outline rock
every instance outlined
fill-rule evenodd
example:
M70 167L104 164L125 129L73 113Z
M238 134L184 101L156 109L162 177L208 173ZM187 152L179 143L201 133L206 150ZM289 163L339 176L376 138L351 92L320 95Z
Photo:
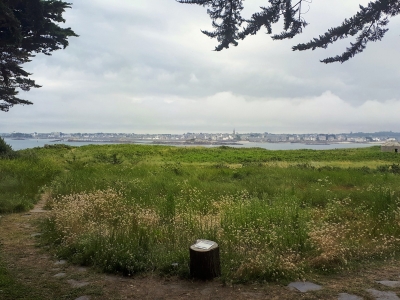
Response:
M390 287L394 288L395 287L399 287L400 285L400 281L390 281L385 280L381 281L376 281L377 283Z
M83 281L78 281L71 279L72 280L67 280L67 281L72 287L73 288L78 288L83 287L89 284L89 282Z
M42 235L42 233L35 233L30 235L32 236L30 237L37 237Z
M296 289L301 292L315 291L318 290L322 289L322 286L309 282L293 282L288 285L288 287L291 289Z
M372 296L376 297L376 300L400 300L400 298L393 292L385 292L373 289L367 289L367 293L368 291Z
M76 300L90 300L90 297L85 295L83 296L81 296L75 299Z
M66 273L59 273L53 276L57 278L65 277L66 275Z
M44 210L41 208L35 208L33 209L29 212L34 213L43 213L47 211L45 210Z
M213 290L212 288L205 288L201 290L200 293L200 294L204 296L208 296L212 294Z
M347 293L340 293L338 299L339 300L363 300L363 298L356 295L349 294Z
M64 260L60 260L54 263L56 265L61 265L66 264L66 261Z

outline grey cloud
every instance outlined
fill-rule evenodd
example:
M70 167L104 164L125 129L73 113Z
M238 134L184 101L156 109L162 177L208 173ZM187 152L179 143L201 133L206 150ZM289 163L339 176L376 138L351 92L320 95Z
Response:
M67 26L72 27L81 37L70 39L70 46L65 50L54 53L52 57L36 56L26 69L34 73L33 77L43 88L20 95L34 102L34 106L16 107L0 118L0 127L4 130L19 130L33 128L37 131L49 130L155 132L214 131L238 129L252 131L315 131L315 127L327 130L357 131L369 127L371 131L393 129L397 126L391 111L398 108L400 72L398 56L400 19L393 19L387 37L381 42L370 45L365 52L344 64L324 65L318 60L342 52L350 41L343 41L325 50L291 52L291 46L317 36L355 12L358 3L369 2L339 0L330 6L324 2L312 2L310 11L306 16L310 23L303 35L287 41L273 41L262 32L243 41L237 47L214 53L215 42L202 34L199 29L212 29L204 7L179 4L172 0L131 1L73 0L73 9L66 14ZM266 1L254 0L246 15ZM370 100L376 105L364 106ZM328 104L330 115L324 112ZM371 113L381 109L381 115ZM354 118L358 111L361 117Z

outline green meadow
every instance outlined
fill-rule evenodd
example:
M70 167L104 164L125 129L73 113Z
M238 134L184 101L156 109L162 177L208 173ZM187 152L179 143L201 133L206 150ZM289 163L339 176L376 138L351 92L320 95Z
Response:
M73 147L59 145L18 151L16 156L0 158L0 214L28 210L40 199L45 199L51 216L42 224L44 232L43 239L61 257L78 264L95 266L105 271L133 275L138 273L155 272L167 275L189 276L189 246L198 238L213 240L220 245L222 279L235 282L258 281L270 281L303 278L310 272L339 272L372 260L382 260L396 257L400 248L400 156L393 153L382 153L379 147L333 150L305 150L273 151L257 148L240 148L220 147L216 148L131 145L110 145Z

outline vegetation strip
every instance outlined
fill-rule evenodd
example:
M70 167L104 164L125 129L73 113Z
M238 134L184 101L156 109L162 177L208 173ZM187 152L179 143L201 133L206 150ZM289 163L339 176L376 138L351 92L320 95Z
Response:
M381 153L379 147L355 149L320 151L301 150L291 151L270 151L262 149L206 148L180 148L161 146L119 145L87 146L77 148L60 146L20 151L15 159L0 159L2 187L9 195L21 195L21 181L30 186L25 199L35 199L32 195L44 193L52 212L44 225L45 231L41 237L57 251L59 256L80 264L97 266L108 272L118 272L129 275L148 271L188 277L188 247L198 238L216 241L221 249L222 280L226 282L263 281L302 279L313 273L328 273L355 268L359 262L395 258L400 245L399 208L399 156L393 153ZM14 209L8 196L0 205L9 200L9 211ZM33 166L27 173L24 168L29 162Z

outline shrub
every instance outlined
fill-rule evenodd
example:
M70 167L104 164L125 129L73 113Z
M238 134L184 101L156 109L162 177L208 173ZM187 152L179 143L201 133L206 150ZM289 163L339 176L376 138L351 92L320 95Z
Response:
M16 153L9 144L6 143L3 138L0 137L0 159L3 158L12 158L16 157Z
M400 174L400 165L398 164L392 164L391 167L391 172L395 174Z
M45 143L44 148L55 149L71 149L74 147L66 144L54 144L52 145L46 144Z
M377 167L377 171L381 173L385 173L389 172L389 166L387 165L381 165Z

